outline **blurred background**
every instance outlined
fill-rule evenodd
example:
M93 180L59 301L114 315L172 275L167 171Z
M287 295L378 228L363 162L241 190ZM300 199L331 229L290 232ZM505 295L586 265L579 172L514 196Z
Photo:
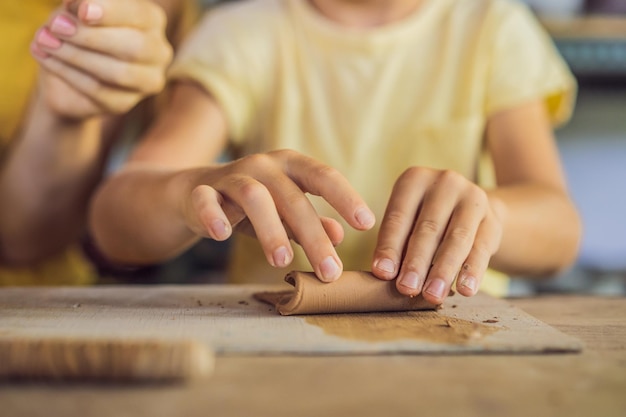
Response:
M510 296L525 296L551 292L614 295L626 295L626 0L517 0L527 3L531 7L554 40L556 46L570 66L579 82L579 95L573 119L557 131L558 144L573 197L581 212L585 228L581 251L575 267L551 280L535 281L521 276L511 281ZM136 272L126 278L137 283L180 283L221 282L228 257L228 242L220 243L206 240L202 242L181 257L165 265ZM203 7L209 7L221 0L198 0Z
M555 44L572 69L579 82L579 94L575 113L570 123L557 131L558 144L573 197L583 217L584 235L578 262L574 268L552 280L539 283L522 279L512 280L511 295L527 295L544 292L592 293L609 295L626 293L626 0L523 0L531 6L554 39Z

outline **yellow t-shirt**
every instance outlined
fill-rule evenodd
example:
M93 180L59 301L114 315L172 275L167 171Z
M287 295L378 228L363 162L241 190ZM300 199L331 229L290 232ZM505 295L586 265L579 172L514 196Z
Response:
M52 11L61 5L61 0L31 0L24 2L8 0L0 2L0 72L0 162L3 157L10 142L14 140L25 112L36 81L37 63L30 55L29 46L37 29L46 22ZM0 286L11 285L39 285L88 284L94 282L96 275L91 265L85 258L78 247L73 247L46 261L29 267L11 268L0 265Z
M548 37L525 6L509 0L426 0L418 11L401 21L371 30L350 30L324 18L306 0L253 0L226 5L209 12L183 47L170 71L170 77L195 79L216 97L227 117L233 143L245 154L283 148L295 149L340 169L381 220L395 179L410 165L454 170L478 182L479 161L484 145L483 137L487 119L496 112L536 99L545 99L554 123L564 122L571 114L577 87L574 79ZM238 237L234 249L231 273L233 281L277 282L284 273L268 266L257 242ZM378 229L360 233L346 227L346 236L338 251L346 269L369 269ZM507 278L490 270L483 282L482 289L496 295L506 294ZM289 268L312 269L298 247L297 258ZM338 216L321 201L314 201L322 215Z

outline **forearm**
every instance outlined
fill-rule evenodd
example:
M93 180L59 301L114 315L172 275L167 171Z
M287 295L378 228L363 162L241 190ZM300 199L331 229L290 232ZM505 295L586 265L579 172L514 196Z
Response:
M512 275L539 276L551 275L569 267L576 259L581 237L581 222L575 207L563 190L532 184L521 184L501 187L488 191L494 209L502 222L503 228L502 240L500 248L491 260L490 266L496 269Z
M104 153L104 147L101 137L101 122L96 119L79 121L61 119L51 113L40 99L35 99L24 129L7 156L0 170L0 198L3 202L0 212L0 260L10 263L28 263L54 253L79 236L84 227L85 208L92 189L101 176Z
M107 180L95 194L90 210L89 226L92 237L100 252L110 261L121 264L138 265L163 262L181 253L200 238L186 226L183 213L185 203L193 187L199 180L199 170L174 171L155 168L131 168L119 173Z

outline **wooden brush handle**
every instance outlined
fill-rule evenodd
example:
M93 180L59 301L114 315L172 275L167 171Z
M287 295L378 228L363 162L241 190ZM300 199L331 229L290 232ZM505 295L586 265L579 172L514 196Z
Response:
M178 341L135 339L105 339L43 338L0 338L0 379L13 378L67 380L148 381L160 382L169 381L184 381L208 376L213 371L214 357L212 351L202 344L192 341Z

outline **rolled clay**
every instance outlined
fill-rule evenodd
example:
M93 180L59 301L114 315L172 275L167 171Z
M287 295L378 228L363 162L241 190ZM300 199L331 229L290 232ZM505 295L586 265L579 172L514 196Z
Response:
M380 312L424 310L438 309L439 305L429 303L421 296L411 297L401 294L397 291L395 281L384 281L373 276L370 272L360 271L344 271L342 275L337 281L330 283L322 283L313 272L292 271L286 275L285 281L293 286L293 290L255 293L254 297L259 300L275 306L280 315Z

